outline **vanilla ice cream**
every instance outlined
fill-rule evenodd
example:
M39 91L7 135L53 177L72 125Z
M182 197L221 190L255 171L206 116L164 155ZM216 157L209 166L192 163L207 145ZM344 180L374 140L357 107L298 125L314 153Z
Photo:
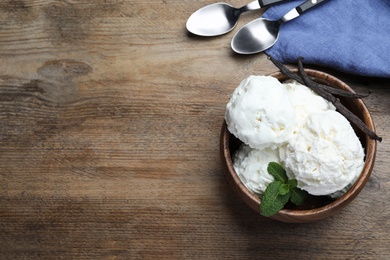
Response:
M314 92L306 86L301 84L294 80L290 80L283 83L283 86L286 90L289 98L292 104L295 114L294 134L299 130L297 129L305 123L307 116L313 113L323 112L329 110L336 110L335 106L330 102L321 97Z
M277 162L283 165L290 179L297 179L298 187L313 195L328 195L334 198L342 196L356 181L364 166L364 153L361 143L347 119L337 112L333 104L319 96L307 87L295 81L290 80L282 84L276 78L268 76L250 76L242 82L234 91L226 108L225 119L229 131L244 143L233 156L233 163L237 173L244 184L255 193L262 194L268 185L274 178L267 172L268 162Z
M274 182L274 177L268 173L267 169L269 162L276 162L280 163L279 155L278 151L267 148L260 150L251 148L243 143L233 156L233 164L236 172L242 181L248 189L260 195L263 194L269 183Z
M286 91L282 85L276 78L269 76L250 76L242 82L234 91L226 108L225 118L229 131L235 136L243 142L253 148L261 149L270 147L274 149L280 144L284 143L292 133L295 115L294 110Z
M343 189L353 182L361 172L364 164L364 152L361 144L353 129L347 119L336 111L330 110L323 112L310 114L305 123L298 133L290 139L285 149L281 150L280 156L287 172L288 177L298 181L298 187L313 195L328 195L334 193Z

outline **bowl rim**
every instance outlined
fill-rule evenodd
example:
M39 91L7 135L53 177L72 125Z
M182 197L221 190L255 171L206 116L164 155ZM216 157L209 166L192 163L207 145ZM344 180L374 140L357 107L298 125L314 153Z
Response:
M365 150L365 162L361 173L354 185L341 197L323 206L312 209L301 209L297 210L291 209L283 209L269 218L283 222L298 223L316 221L329 217L346 206L362 191L370 176L374 166L376 155L377 142L366 135L365 135L365 143L363 143ZM232 134L227 129L226 121L224 119L221 132L221 155L224 162L225 173L233 187L244 202L258 213L261 199L257 196L244 185L234 169L229 145ZM305 69L305 72L311 77L327 81L332 85L354 93L353 89L339 79L327 73L321 71L310 69ZM362 114L361 118L369 128L375 131L375 125L368 109L361 99L354 99L353 102ZM281 81L287 80L289 78L279 71L268 74L268 76L272 76ZM292 69L291 72L298 73L298 69Z

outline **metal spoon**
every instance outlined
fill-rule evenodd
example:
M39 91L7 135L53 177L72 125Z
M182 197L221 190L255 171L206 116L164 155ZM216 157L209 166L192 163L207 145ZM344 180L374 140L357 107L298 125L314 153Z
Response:
M234 51L240 54L252 54L264 51L274 45L278 38L279 33L279 29L282 24L296 18L306 11L320 4L327 0L308 0L303 3L297 7L286 13L283 17L278 20L274 21L263 18L259 18L249 23L239 30L232 39L231 46Z
M231 31L236 25L239 18L242 13L262 8L286 0L256 0L240 8L235 8L228 4L224 3L217 3L205 6L192 14L187 21L186 26L187 30L194 34L201 36L216 36L224 34Z

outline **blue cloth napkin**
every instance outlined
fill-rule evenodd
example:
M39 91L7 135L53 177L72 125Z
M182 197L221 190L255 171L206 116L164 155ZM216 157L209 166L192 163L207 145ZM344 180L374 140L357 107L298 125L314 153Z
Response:
M383 77L390 78L390 0L329 0L304 13L300 16L282 25L280 29L279 38L275 45L266 51L267 54L284 63L295 63L299 56L304 57L304 64L314 64L329 67L348 73L365 76ZM295 0L273 6L264 13L262 17L272 19L278 19L290 10L301 4L304 0Z

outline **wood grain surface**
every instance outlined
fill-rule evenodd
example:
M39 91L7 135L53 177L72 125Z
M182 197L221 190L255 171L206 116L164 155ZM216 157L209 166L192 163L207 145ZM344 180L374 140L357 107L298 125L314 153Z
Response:
M337 215L323 221L306 224L285 224L261 217L243 203L234 192L225 178L219 154L219 139L226 103L233 90L246 76L268 74L277 70L263 54L244 56L234 55L230 48L231 34L215 38L201 38L186 33L185 23L191 12L214 1L165 0L1 0L0 5L0 259L194 259L268 259L273 258L320 259L389 259L390 255L390 130L390 80L358 77L326 69L322 69L340 78L357 91L374 91L364 101L372 113L378 134L385 140L378 144L377 159L373 173L367 185L354 202ZM243 25L259 15L262 11L243 15L237 26ZM229 3L238 7L248 2L236 0Z

